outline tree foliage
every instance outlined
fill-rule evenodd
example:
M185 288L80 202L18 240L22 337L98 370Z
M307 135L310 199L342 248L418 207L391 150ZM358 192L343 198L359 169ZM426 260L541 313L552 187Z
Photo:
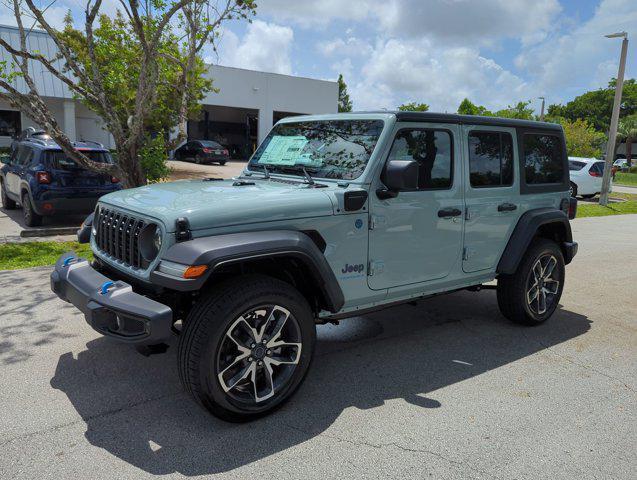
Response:
M120 122L126 122L135 109L136 89L140 79L140 67L141 45L136 39L131 23L118 10L113 19L103 14L99 18L99 24L93 33L95 65L100 75L104 80L104 92ZM168 131L179 123L180 104L181 96L175 94L183 73L178 65L187 63L187 55L180 47L179 37L172 31L167 31L160 37L159 52L156 60L158 77L153 108L144 119L144 129L151 132ZM195 66L188 74L186 85L186 103L187 117L192 118L201 110L200 103L206 92L212 90L212 81L204 77L207 67L198 55L195 59ZM60 38L70 47L76 62L87 71L91 71L94 65L89 54L86 33L73 27L72 19L67 16L65 29L60 33ZM101 103L85 98L81 98L88 108L99 114L103 118L107 115ZM85 81L79 80L80 85L86 89Z
M619 122L617 134L617 140L626 143L626 157L629 169L632 165L632 144L637 141L637 114L635 114L625 118Z
M338 97L338 112L351 112L353 107L350 97L348 93L347 85L345 82L342 74L339 74L338 81L338 90L339 88Z
M149 0L143 3L136 0L119 0L117 6L121 13L111 20L102 15L103 0L86 0L82 32L72 28L70 15L65 29L61 33L48 22L45 8L36 6L35 0L0 0L4 4L12 9L17 23L19 41L17 46L0 37L0 46L11 60L0 62L0 97L19 109L49 133L67 155L78 164L95 171L120 177L126 187L144 185L147 180L140 162L140 154L145 145L149 129L160 129L170 123L179 125L179 138L184 138L186 120L196 107L196 102L210 85L202 77L204 66L199 55L204 46L214 42L221 24L232 19L248 19L256 12L255 0ZM75 148L38 90L33 78L35 61L68 88L74 96L100 115L114 139L118 162L114 164L96 163ZM27 39L29 29L23 22L32 18L50 37L58 50L50 56L29 49ZM14 85L17 77L21 78L27 87L21 91Z
M605 139L605 135L595 130L593 126L585 120L581 119L571 120L562 118L558 121L563 127L565 135L568 155L573 156L591 158L600 158L602 153L601 146Z
M548 116L555 117L562 117L573 121L577 119L584 119L598 131L602 132L606 132L609 128L615 92L616 79L612 79L606 88L601 88L597 90L587 92L575 98L564 105L556 104L549 105L548 110ZM637 113L637 80L633 79L628 79L623 83L622 101L620 107L620 117L625 117Z
M492 116L506 118L513 118L530 120L534 119L533 109L530 106L531 101L520 101L516 104L494 112L481 105L476 105L467 98L465 98L460 104L458 108L458 114L467 115Z
M429 110L429 105L425 103L421 103L411 102L410 103L406 103L401 105L397 107L399 111L408 111L425 112Z

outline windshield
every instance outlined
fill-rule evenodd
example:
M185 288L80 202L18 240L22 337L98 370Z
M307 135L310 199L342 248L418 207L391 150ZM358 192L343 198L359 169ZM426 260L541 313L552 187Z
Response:
M577 161L569 160L569 170L572 171L578 171L582 169L586 164L585 162L581 162Z
M71 159L62 151L47 151L47 159L52 168L64 170L84 170L84 167L79 165ZM113 163L109 152L99 151L80 151L92 161L102 163Z
M336 179L355 179L361 175L375 147L384 125L383 120L326 120L292 123L277 124L251 158L248 168L253 171L263 171L264 164L269 171L304 175L303 166L312 176Z

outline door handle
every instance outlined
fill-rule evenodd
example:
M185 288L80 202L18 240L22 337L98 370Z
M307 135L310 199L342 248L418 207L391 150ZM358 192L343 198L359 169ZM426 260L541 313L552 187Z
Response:
M462 213L460 209L454 208L446 208L438 211L438 216L439 218L443 218L456 217L461 215Z
M499 205L498 206L498 210L499 212L508 211L513 211L517 209L517 205L510 203L503 203Z

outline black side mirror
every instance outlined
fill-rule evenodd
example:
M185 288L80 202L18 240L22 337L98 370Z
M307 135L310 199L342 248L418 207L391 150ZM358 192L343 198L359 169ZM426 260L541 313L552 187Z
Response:
M377 196L381 199L393 198L397 196L399 191L410 191L417 190L418 186L418 173L419 167L417 162L413 160L390 160L386 163L381 179L387 188L377 190Z

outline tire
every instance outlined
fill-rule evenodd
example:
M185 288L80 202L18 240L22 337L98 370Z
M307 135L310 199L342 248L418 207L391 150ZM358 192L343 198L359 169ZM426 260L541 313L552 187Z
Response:
M197 164L201 164L203 163L202 158L198 155L196 155L195 158L195 163Z
M513 275L502 275L498 278L497 289L497 297L499 309L504 316L513 322L526 325L539 325L551 317L558 305L563 290L565 274L565 266L562 252L559 247L554 241L540 238L532 243L523 257L517 270ZM541 277L542 281L536 290L532 290L536 275ZM536 301L529 301L534 292L538 293ZM541 300L544 296L544 308L542 308ZM552 270L546 267L553 265ZM544 287L540 293L539 287Z
M254 420L271 412L283 405L300 385L306 374L311 362L316 336L316 332L313 314L307 302L299 292L287 283L262 275L250 275L236 278L215 286L214 290L203 295L187 317L179 339L178 354L180 380L185 390L199 403L217 417L230 422L242 422ZM269 383L267 371L271 372ZM278 322L269 322L272 317ZM279 333L274 333L279 324ZM284 363L273 363L285 359ZM290 342L281 345L281 341Z
M570 181L570 185L569 192L571 197L575 198L577 195L577 186L575 183L571 182Z
M5 191L4 181L0 180L0 190L1 202L4 209L9 210L16 209L17 205L15 201L9 198Z
M595 194L588 194L586 195L582 195L581 194L582 198L586 199L590 199L595 197L597 195Z
M219 164L220 166L224 166L226 165L226 161L220 161Z
M22 196L23 217L25 225L29 227L34 227L42 225L42 216L38 215L33 209L29 195L26 191Z

